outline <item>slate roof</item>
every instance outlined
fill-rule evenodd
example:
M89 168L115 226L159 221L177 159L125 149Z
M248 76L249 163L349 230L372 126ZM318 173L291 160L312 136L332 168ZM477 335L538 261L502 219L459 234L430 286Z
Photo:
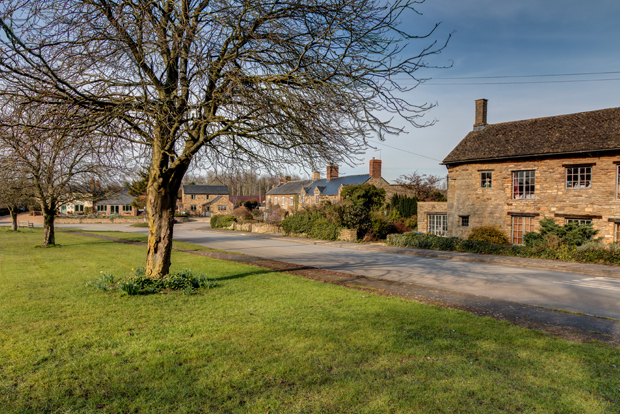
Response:
M611 108L595 111L487 125L483 130L470 132L442 162L446 165L480 161L530 157L615 150L620 150L620 108Z
M308 185L313 181L310 180L303 181L291 181L284 183L279 184L275 187L268 191L266 194L271 195L282 195L299 194L302 188Z
M109 199L102 200L95 203L97 205L129 205L134 201L134 197L130 196L127 189L124 189L115 194L111 195Z
M345 176L334 178L329 181L325 179L321 179L313 182L305 188L307 194L314 194L315 187L319 187L320 193L322 195L337 195L339 187L342 185L356 185L363 184L372 177L368 174L361 175L357 175Z
M227 185L183 185L183 190L184 194L197 195L209 194L210 195L229 195L229 191Z

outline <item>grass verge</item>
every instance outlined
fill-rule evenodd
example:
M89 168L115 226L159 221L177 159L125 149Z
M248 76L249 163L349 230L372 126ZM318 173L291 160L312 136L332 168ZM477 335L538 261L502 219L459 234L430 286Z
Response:
M316 282L245 265L173 252L173 271L189 268L217 281L218 287L192 296L176 293L131 297L97 291L85 285L103 270L121 277L144 260L145 248L58 232L59 249L35 249L42 236L40 231L17 233L0 230L0 413L84 412L172 412L183 413L210 412L256 413L275 412L383 413L514 412L610 413L620 411L620 350L609 345L573 343L505 323L450 310Z

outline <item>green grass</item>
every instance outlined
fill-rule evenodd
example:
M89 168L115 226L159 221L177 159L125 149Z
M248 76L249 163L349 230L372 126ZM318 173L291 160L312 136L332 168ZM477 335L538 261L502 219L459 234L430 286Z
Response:
M133 233L117 231L96 231L76 229L67 228L63 228L64 231L84 233L126 240L146 243L148 240L148 234ZM198 251L221 252L225 252L231 254L239 254L241 253L227 252L223 250L215 249L206 247L192 243L174 240L173 243L173 248L177 248L187 250Z
M512 412L611 413L620 411L620 350L609 345L572 343L492 319L303 279L240 264L213 260L180 252L173 252L173 271L188 268L217 280L218 287L190 296L176 293L131 297L97 291L85 285L105 270L121 276L143 263L146 248L58 232L59 249L35 249L43 237L40 231L13 233L0 228L0 413L202 413L427 413L483 413Z
M148 228L149 226L149 224L147 223L133 223L135 224L131 224L130 227L143 227Z

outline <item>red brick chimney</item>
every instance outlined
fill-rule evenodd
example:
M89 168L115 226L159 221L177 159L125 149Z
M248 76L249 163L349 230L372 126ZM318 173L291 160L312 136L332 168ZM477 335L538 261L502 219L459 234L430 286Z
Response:
M479 99L475 101L475 118L474 131L478 131L483 130L487 123L487 105L488 99Z
M373 157L369 164L369 174L370 174L372 178L381 178L381 168L382 162L381 160L377 160Z
M327 166L327 174L326 178L328 182L329 181L334 178L338 178L338 166L330 164L330 165Z

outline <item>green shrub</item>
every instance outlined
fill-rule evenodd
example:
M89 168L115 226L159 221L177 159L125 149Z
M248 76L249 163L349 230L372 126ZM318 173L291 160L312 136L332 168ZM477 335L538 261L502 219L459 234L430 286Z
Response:
M417 215L417 207L418 199L415 197L410 197L403 195L395 194L392 198L390 202L391 210L396 211L403 218L408 218Z
M535 232L527 232L524 236L523 240L525 245L526 246L531 248L545 245L545 240L543 235L539 233Z
M557 224L553 218L545 218L540 220L539 225L540 227L538 233L544 236L547 235L554 235L560 238L561 242L573 247L577 247L596 239L593 238L598 232L591 223L585 224L580 224L576 222L570 222L563 225Z
M175 212L174 217L189 217L189 214L185 213L176 213Z
M210 220L211 229L212 228L216 229L219 228L226 228L231 226L234 221L235 223L235 217L232 215L213 215Z
M216 282L207 278L204 274L195 274L190 270L186 269L181 272L171 273L160 279L146 278L144 268L139 268L132 271L132 274L118 282L116 287L123 293L130 296L151 294L166 290L180 291L186 294L193 293L194 289L205 288L213 288L217 286Z
M388 234L394 230L394 226L387 220L381 212L372 212L371 219L372 231L375 238L381 240L385 239Z
M325 218L321 218L314 221L310 230L307 234L312 238L327 240L337 240L340 232L340 227Z
M370 211L379 209L384 204L385 198L385 190L377 187L371 184L365 183L367 184L345 186L341 192L342 199L349 204L360 207Z
M332 222L319 210L308 210L286 217L282 222L282 228L286 234L306 234L308 237L327 240L337 240L341 227L337 224Z
M493 243L497 244L508 245L509 241L507 237L499 228L491 226L480 226L472 228L472 229L467 239L469 240L476 241Z

